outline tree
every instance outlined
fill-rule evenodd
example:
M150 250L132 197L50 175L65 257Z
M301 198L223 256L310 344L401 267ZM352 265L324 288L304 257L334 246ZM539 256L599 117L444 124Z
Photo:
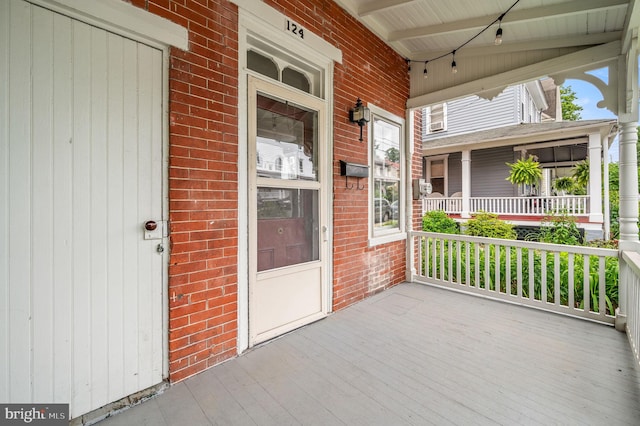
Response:
M565 121L575 121L581 119L580 111L584 110L581 105L576 104L577 96L576 94L570 86L561 86L560 91L562 111L562 119Z
M398 149L391 147L393 148L390 148L386 151L387 157L391 162L399 162L400 160L400 153Z

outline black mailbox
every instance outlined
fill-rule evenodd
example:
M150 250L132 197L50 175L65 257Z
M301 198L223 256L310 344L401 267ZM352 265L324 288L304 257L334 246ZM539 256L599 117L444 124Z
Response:
M369 176L369 166L360 164L350 163L340 160L340 172L341 176L354 177L361 178Z

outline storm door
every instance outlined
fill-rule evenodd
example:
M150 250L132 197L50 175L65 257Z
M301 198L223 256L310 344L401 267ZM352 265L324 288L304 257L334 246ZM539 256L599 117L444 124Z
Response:
M256 344L323 317L327 314L326 287L326 257L327 236L324 179L322 173L324 160L320 148L324 138L325 102L313 96L249 76L249 140L250 272L250 345Z

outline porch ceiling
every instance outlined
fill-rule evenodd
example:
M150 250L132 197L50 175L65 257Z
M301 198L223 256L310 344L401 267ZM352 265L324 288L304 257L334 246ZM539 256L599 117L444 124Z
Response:
M411 94L407 107L415 108L475 93L490 99L507 86L550 75L560 84L565 77L577 78L584 71L612 64L613 80L619 78L617 66L620 55L636 49L633 41L640 23L637 0L518 0L495 0L487 1L465 0L449 0L445 2L433 0L336 0L348 11L403 56L411 60ZM494 24L475 39L468 41L508 10L501 24L504 42L498 47L494 43L498 23ZM458 72L454 75L451 71L452 54L454 49ZM426 60L429 78L423 79Z

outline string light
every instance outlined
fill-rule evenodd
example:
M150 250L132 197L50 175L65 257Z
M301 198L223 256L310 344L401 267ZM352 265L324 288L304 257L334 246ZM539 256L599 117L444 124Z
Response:
M499 17L499 26L496 32L495 43L495 45L501 45L502 43L503 29L502 31L501 24L503 17L504 19L504 14Z
M428 79L427 63L447 57L448 55L452 55L451 71L453 74L457 73L457 65L455 59L455 53L485 32L496 23L498 23L498 28L496 32L495 45L501 45L503 38L503 31L501 27L502 19L518 4L520 0L516 0L508 9L497 18L468 40L450 52L445 53L437 57L425 60L418 60L414 61L410 59L405 59L408 67L408 72L411 72L411 62L424 62L425 65L423 73L423 78Z

